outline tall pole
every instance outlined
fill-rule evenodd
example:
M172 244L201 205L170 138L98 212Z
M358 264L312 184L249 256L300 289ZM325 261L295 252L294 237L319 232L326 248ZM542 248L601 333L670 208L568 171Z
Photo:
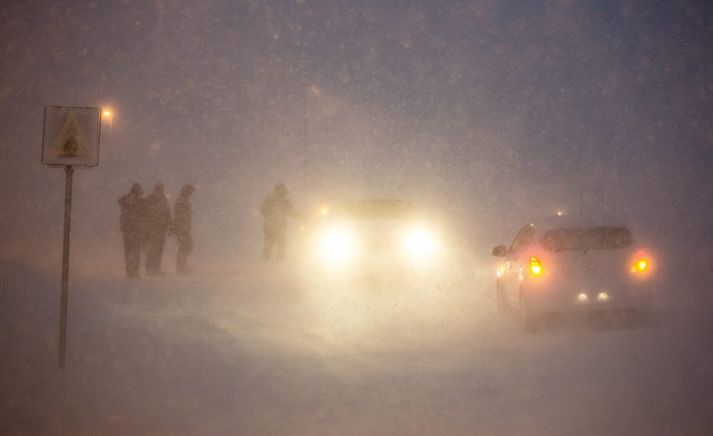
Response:
M64 369L65 365L66 344L68 299L68 288L70 241L71 211L72 190L73 168L70 164L65 167L65 197L64 220L63 254L62 269L61 301L59 335L59 342L58 363L60 369Z
M310 83L305 83L303 87L304 100L303 117L303 145L302 168L302 173L303 191L306 192L308 185L308 166L309 144L309 96L310 88L309 90Z

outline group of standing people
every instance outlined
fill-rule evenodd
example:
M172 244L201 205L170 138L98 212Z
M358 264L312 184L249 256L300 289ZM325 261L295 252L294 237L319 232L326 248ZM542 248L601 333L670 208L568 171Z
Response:
M176 262L176 272L181 273L189 272L187 265L188 254L193 250L193 243L191 231L192 221L192 201L191 197L195 189L191 184L184 185L174 205L173 218L163 184L156 183L150 195L143 198L143 190L140 184L134 182L129 193L119 198L118 202L120 207L120 229L123 235L123 239L126 273L128 277L138 277L141 260L141 252L145 253L145 268L146 274L153 275L163 274L161 266L166 236L172 233L177 237L178 247Z
M169 234L174 234L177 240L176 271L180 273L190 272L187 263L188 256L193 249L192 228L192 195L196 188L190 184L185 184L175 202L172 214L162 183L156 183L150 195L143 197L144 191L139 183L134 183L128 193L119 198L118 203L120 207L120 229L123 235L123 241L126 271L127 277L138 277L141 263L141 254L145 252L145 271L147 275L163 275L161 266L166 238ZM287 189L282 182L276 184L272 193L266 197L262 204L260 212L264 219L262 259L266 261L274 258L279 261L284 260L286 254L288 218L300 217L289 198Z

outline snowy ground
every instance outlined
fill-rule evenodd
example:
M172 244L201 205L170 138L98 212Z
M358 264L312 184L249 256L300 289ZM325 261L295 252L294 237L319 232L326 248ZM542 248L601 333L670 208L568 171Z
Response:
M475 268L454 282L404 289L357 284L336 290L317 284L294 265L243 265L222 273L153 277L132 281L119 277L101 279L75 278L72 283L67 368L63 373L56 366L58 280L55 275L45 277L17 265L4 263L0 313L0 433L119 434L340 434L713 434L713 320L707 311L711 305L684 304L670 298L661 308L653 327L564 325L531 335L494 315L490 276ZM710 289L701 288L684 295L707 295Z

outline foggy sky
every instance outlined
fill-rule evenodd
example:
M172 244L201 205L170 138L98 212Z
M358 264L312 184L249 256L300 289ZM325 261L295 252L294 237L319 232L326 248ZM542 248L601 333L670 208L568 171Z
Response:
M256 208L277 180L285 180L302 209L323 197L393 196L444 206L480 250L501 242L521 223L559 208L575 212L582 195L586 208L603 209L632 222L662 245L711 241L713 208L713 127L711 123L713 87L713 10L704 2L454 1L450 2L218 1L125 1L107 3L30 1L3 6L0 15L0 116L1 146L3 258L29 255L61 243L63 172L40 165L43 106L50 105L111 107L117 113L111 127L103 126L99 167L75 173L73 244L85 255L111 249L119 253L117 199L136 180L147 190L158 180L175 196L183 183L195 183L196 231L203 253L252 256L260 231Z

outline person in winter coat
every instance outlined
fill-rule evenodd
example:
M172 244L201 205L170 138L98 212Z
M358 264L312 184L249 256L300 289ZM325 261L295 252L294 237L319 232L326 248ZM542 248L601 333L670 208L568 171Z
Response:
M118 203L120 207L120 229L123 235L124 252L126 273L128 277L138 277L140 262L140 255L144 238L145 226L145 212L143 194L143 190L139 183L134 183L130 189L129 193L119 198Z
M264 261L270 260L272 256L273 248L276 249L276 260L284 260L287 242L287 231L288 217L295 217L299 216L288 197L288 192L284 184L280 182L275 185L274 192L265 199L261 207L261 213L264 219L264 242L262 256Z
M151 194L145 200L145 243L146 261L145 266L147 274L163 274L161 268L161 264L165 241L171 222L171 213L169 204L164 191L164 185L160 183L156 183Z
M187 266L187 259L188 255L193 249L193 243L191 231L192 225L192 201L191 196L195 190L194 186L190 184L185 184L174 205L174 217L172 229L176 236L178 244L176 267L178 273L187 273L191 271Z

